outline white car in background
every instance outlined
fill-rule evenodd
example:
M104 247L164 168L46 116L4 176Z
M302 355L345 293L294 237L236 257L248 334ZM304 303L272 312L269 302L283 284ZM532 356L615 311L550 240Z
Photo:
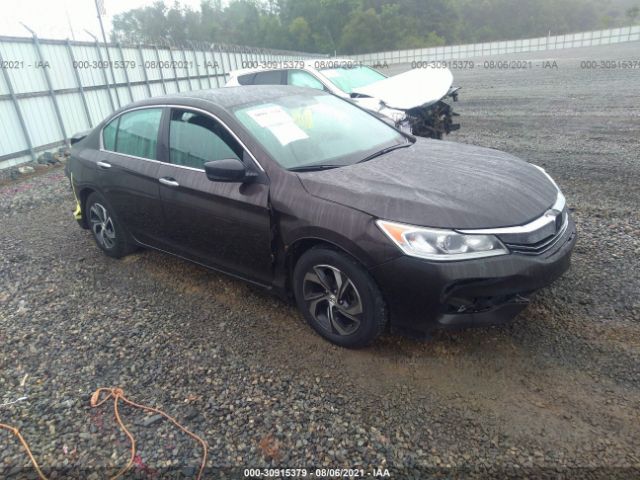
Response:
M453 123L453 117L457 115L449 104L443 101L448 98L457 101L459 87L452 87L453 76L449 68L432 63L424 62L423 68L416 68L388 78L378 71L355 61L343 59L317 59L267 62L245 62L253 68L231 71L225 87L245 85L291 85L320 89L349 100L361 107L381 117L398 128L417 136L441 139L443 135L460 128L459 124Z

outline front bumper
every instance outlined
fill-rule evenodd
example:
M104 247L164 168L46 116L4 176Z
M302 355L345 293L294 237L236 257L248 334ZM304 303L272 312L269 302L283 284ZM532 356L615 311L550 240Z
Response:
M528 304L528 295L537 290L550 284L569 268L571 253L576 241L576 232L574 222L569 218L569 224L564 234L552 249L542 254L533 256L514 253L507 255L455 262L435 262L406 256L402 256L373 268L371 273L382 291L390 311L392 329L415 334L424 334L434 330L498 324L510 321Z

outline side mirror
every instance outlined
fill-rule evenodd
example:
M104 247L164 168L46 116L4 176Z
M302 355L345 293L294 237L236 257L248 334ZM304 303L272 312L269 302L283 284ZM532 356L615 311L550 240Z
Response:
M219 182L244 182L247 177L247 173L245 165L238 159L223 159L206 162L204 165L205 172L209 180Z

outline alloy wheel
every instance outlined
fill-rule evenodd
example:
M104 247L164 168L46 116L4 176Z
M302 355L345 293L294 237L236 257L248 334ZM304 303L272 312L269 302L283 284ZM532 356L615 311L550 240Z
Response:
M345 336L350 335L357 331L362 321L363 307L360 295L355 285L347 275L337 268L329 265L315 265L305 275L303 279L303 298L309 311L316 322L324 329L330 333Z
M116 234L113 221L106 208L101 203L93 203L89 212L89 223L96 239L105 249L110 249L114 247L116 240Z

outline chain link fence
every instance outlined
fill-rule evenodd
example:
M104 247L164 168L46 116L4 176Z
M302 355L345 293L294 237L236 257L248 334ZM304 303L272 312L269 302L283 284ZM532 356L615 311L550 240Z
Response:
M32 38L0 37L0 170L31 161L36 161L40 153L68 145L69 137L77 132L90 129L115 110L131 102L154 96L186 91L217 88L225 84L228 72L256 63L281 62L321 56L309 53L252 48L232 45L210 45L199 43L177 46L103 44L99 42L85 42L39 39L35 34Z

